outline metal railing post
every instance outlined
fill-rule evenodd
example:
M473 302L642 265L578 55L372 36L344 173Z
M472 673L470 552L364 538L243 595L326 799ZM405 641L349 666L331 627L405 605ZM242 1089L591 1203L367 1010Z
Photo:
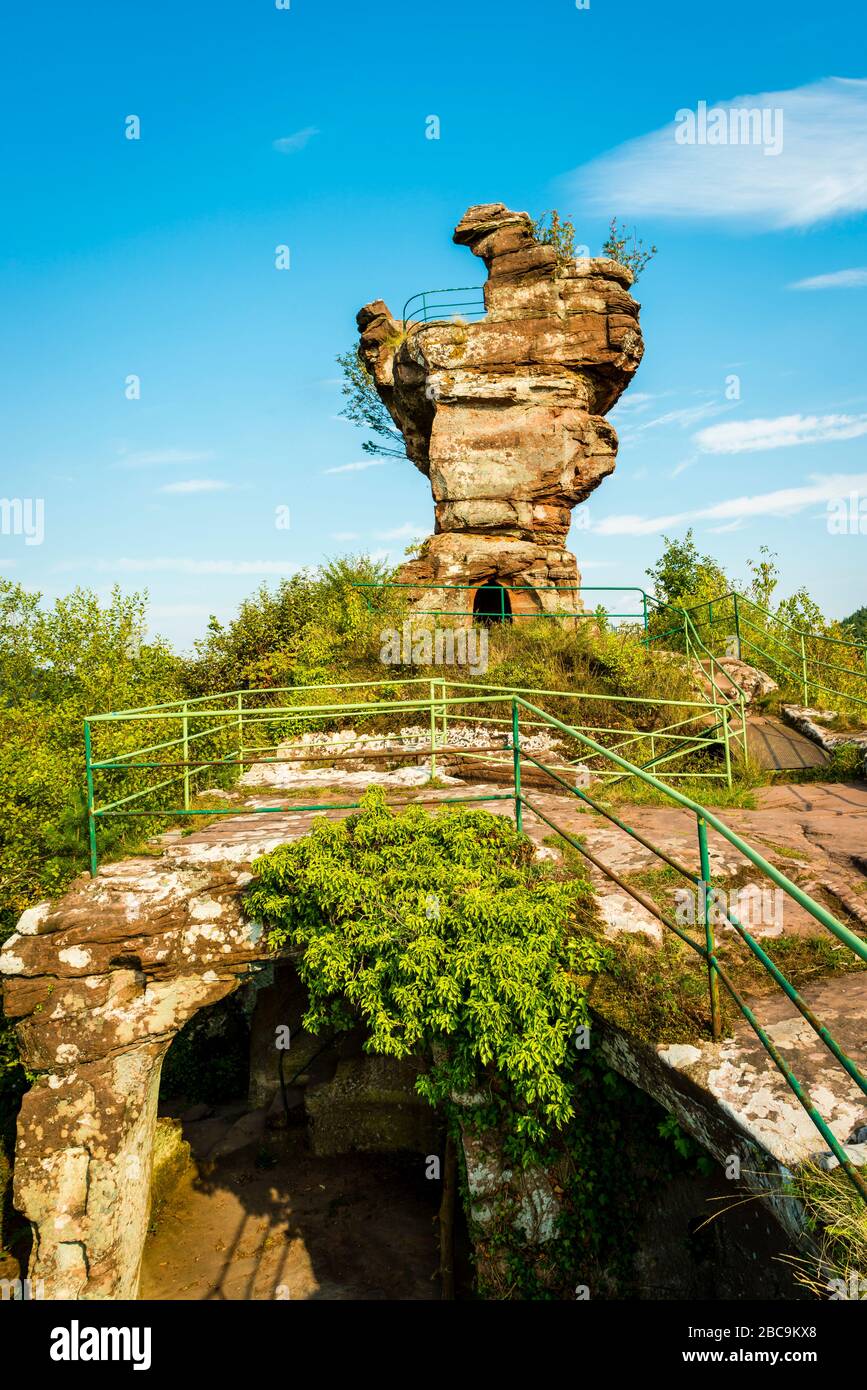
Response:
M185 701L183 706L182 727L184 775L184 810L190 810L190 782L189 759L189 720L188 705Z
M237 709L238 713L237 718L238 740L238 759L239 769L242 765L243 757L243 693L239 691L237 699Z
M433 780L436 774L436 718L435 695L435 680L431 678L429 694L430 704L430 779Z
M96 819L94 813L94 793L91 738L91 732L89 720L84 720L84 727L86 766L87 804L88 831L90 858L90 872L92 877L96 877L98 866L98 861L96 831Z
M515 821L518 832L523 834L522 817L520 749L519 716L517 699L513 697L512 702L512 739Z
M738 600L738 596L736 592L734 594L734 610L735 632L737 648L737 654L738 660L742 660L742 656L739 613Z
M647 596L646 592L642 590L643 606L643 618L644 640L645 648L649 651L650 647L648 627L648 617Z
M808 689L807 665L804 632L800 634L801 660L804 707L809 706Z
M442 678L441 683L442 713L442 737L443 745L447 747L448 741L448 721L447 688L446 678Z
M741 732L744 759L746 762L748 755L748 742L746 712L746 702L742 694L740 698Z
M713 960L715 945L712 915L712 894L706 824L701 817L697 817L698 838L700 855L700 870L701 876L698 887L702 900L702 913L704 920L705 942L707 959L712 1035L714 1041L720 1041L722 1034L722 1027L718 975Z
M732 774L731 761L730 738L728 715L728 708L723 713L723 731L725 760L727 783L728 787L732 788Z

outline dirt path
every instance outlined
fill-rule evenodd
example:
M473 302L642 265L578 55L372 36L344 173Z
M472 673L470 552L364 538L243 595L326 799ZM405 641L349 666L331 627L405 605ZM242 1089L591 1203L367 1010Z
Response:
M185 1179L160 1214L145 1246L140 1296L143 1300L430 1300L439 1298L436 1212L440 1185L425 1180L422 1159L355 1154L319 1159L307 1152L303 1130L268 1139L267 1167L257 1166L264 1158L252 1149L220 1161L203 1177Z

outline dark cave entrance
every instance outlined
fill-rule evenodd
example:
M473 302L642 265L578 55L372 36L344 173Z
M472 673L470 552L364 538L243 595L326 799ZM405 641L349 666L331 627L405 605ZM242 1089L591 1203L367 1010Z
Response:
M491 624L497 622L512 622L512 610L510 596L506 588L497 581L492 580L476 590L473 606L473 620L478 623Z
M302 1025L309 1001L293 963L275 959L253 984L196 1013L171 1045L163 1070L149 1232L143 1252L141 1299L379 1299L424 1301L439 1298L437 1220L443 1182L430 1171L431 1158L445 1153L441 1121L414 1089L419 1069L415 1058L402 1063L364 1052L364 1027L310 1035ZM461 1208L455 1212L455 1276L459 1297L469 1296L472 1286L471 1248ZM178 1165L156 1162L159 1151L178 1152L180 1140L190 1148L180 1148Z

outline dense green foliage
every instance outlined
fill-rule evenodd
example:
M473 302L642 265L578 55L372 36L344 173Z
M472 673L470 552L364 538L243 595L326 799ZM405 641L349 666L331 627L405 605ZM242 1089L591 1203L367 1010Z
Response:
M170 698L181 691L182 662L161 642L144 642L145 600L141 595L124 596L116 588L104 605L93 593L80 589L44 608L38 595L0 578L0 941L9 935L23 909L62 890L86 863L86 812L82 720L93 709L123 708ZM27 1081L10 1023L0 1016L0 1142L10 1153L15 1113ZM107 835L108 848L122 844L122 831Z
M859 608L842 621L842 627L846 630L849 640L867 644L867 605Z
M256 860L247 908L267 925L271 945L302 948L298 971L311 999L304 1026L314 1032L362 1019L369 1031L368 1050L399 1058L419 1054L430 1058L430 1070L420 1078L419 1089L432 1103L444 1103L454 1092L496 1091L514 1112L514 1131L537 1141L572 1118L568 1072L574 1064L576 1028L588 1020L582 978L599 970L607 951L579 924L592 914L592 894L585 880L554 878L547 866L533 859L533 846L505 819L481 810L445 808L432 816L416 806L398 815L388 808L380 788L365 793L361 811L340 822L318 819L309 835Z
M691 642L696 638L715 656L739 654L745 661L766 671L779 685L782 698L838 710L848 722L863 724L867 718L865 701L863 655L847 645L858 639L849 619L842 623L827 619L804 587L778 601L779 572L773 554L763 545L756 560L747 561L748 582L732 580L712 557L699 554L690 529L682 541L665 538L664 554L648 572L659 601L689 609L692 626ZM676 607L652 610L650 630L658 644L684 651L685 641Z
M353 679L344 673L372 650L384 622L399 621L404 609L398 592L376 589L376 612L371 611L363 591L353 586L360 583L381 585L393 576L390 567L363 555L329 561L316 570L305 570L282 581L272 590L265 584L241 605L237 615L227 627L211 617L206 638L196 644L195 655L185 674L190 693L199 694L242 688L264 689ZM383 676L382 665L373 675Z
M0 924L8 932L21 911L38 898L57 892L84 865L85 833L83 718L96 709L126 708L168 699L181 692L182 662L161 642L142 642L146 602L142 595L123 596L116 588L104 606L93 593L78 589L45 610L36 595L0 579Z

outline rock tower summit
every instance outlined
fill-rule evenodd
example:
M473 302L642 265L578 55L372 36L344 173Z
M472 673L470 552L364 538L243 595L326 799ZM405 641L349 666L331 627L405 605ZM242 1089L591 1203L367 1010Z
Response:
M430 481L435 507L435 529L419 557L403 567L399 579L414 586L416 607L452 612L472 611L477 590L493 585L512 586L505 610L520 613L580 611L579 573L575 556L565 548L573 507L584 500L614 468L618 436L604 417L628 385L643 355L638 305L629 292L634 278L629 268L612 260L591 258L564 262L554 246L538 241L529 215L495 203L470 207L456 227L453 239L485 262L484 317L470 323L457 318L397 321L380 299L358 311L359 353L405 442L408 457ZM463 591L440 588L446 584L471 586Z

